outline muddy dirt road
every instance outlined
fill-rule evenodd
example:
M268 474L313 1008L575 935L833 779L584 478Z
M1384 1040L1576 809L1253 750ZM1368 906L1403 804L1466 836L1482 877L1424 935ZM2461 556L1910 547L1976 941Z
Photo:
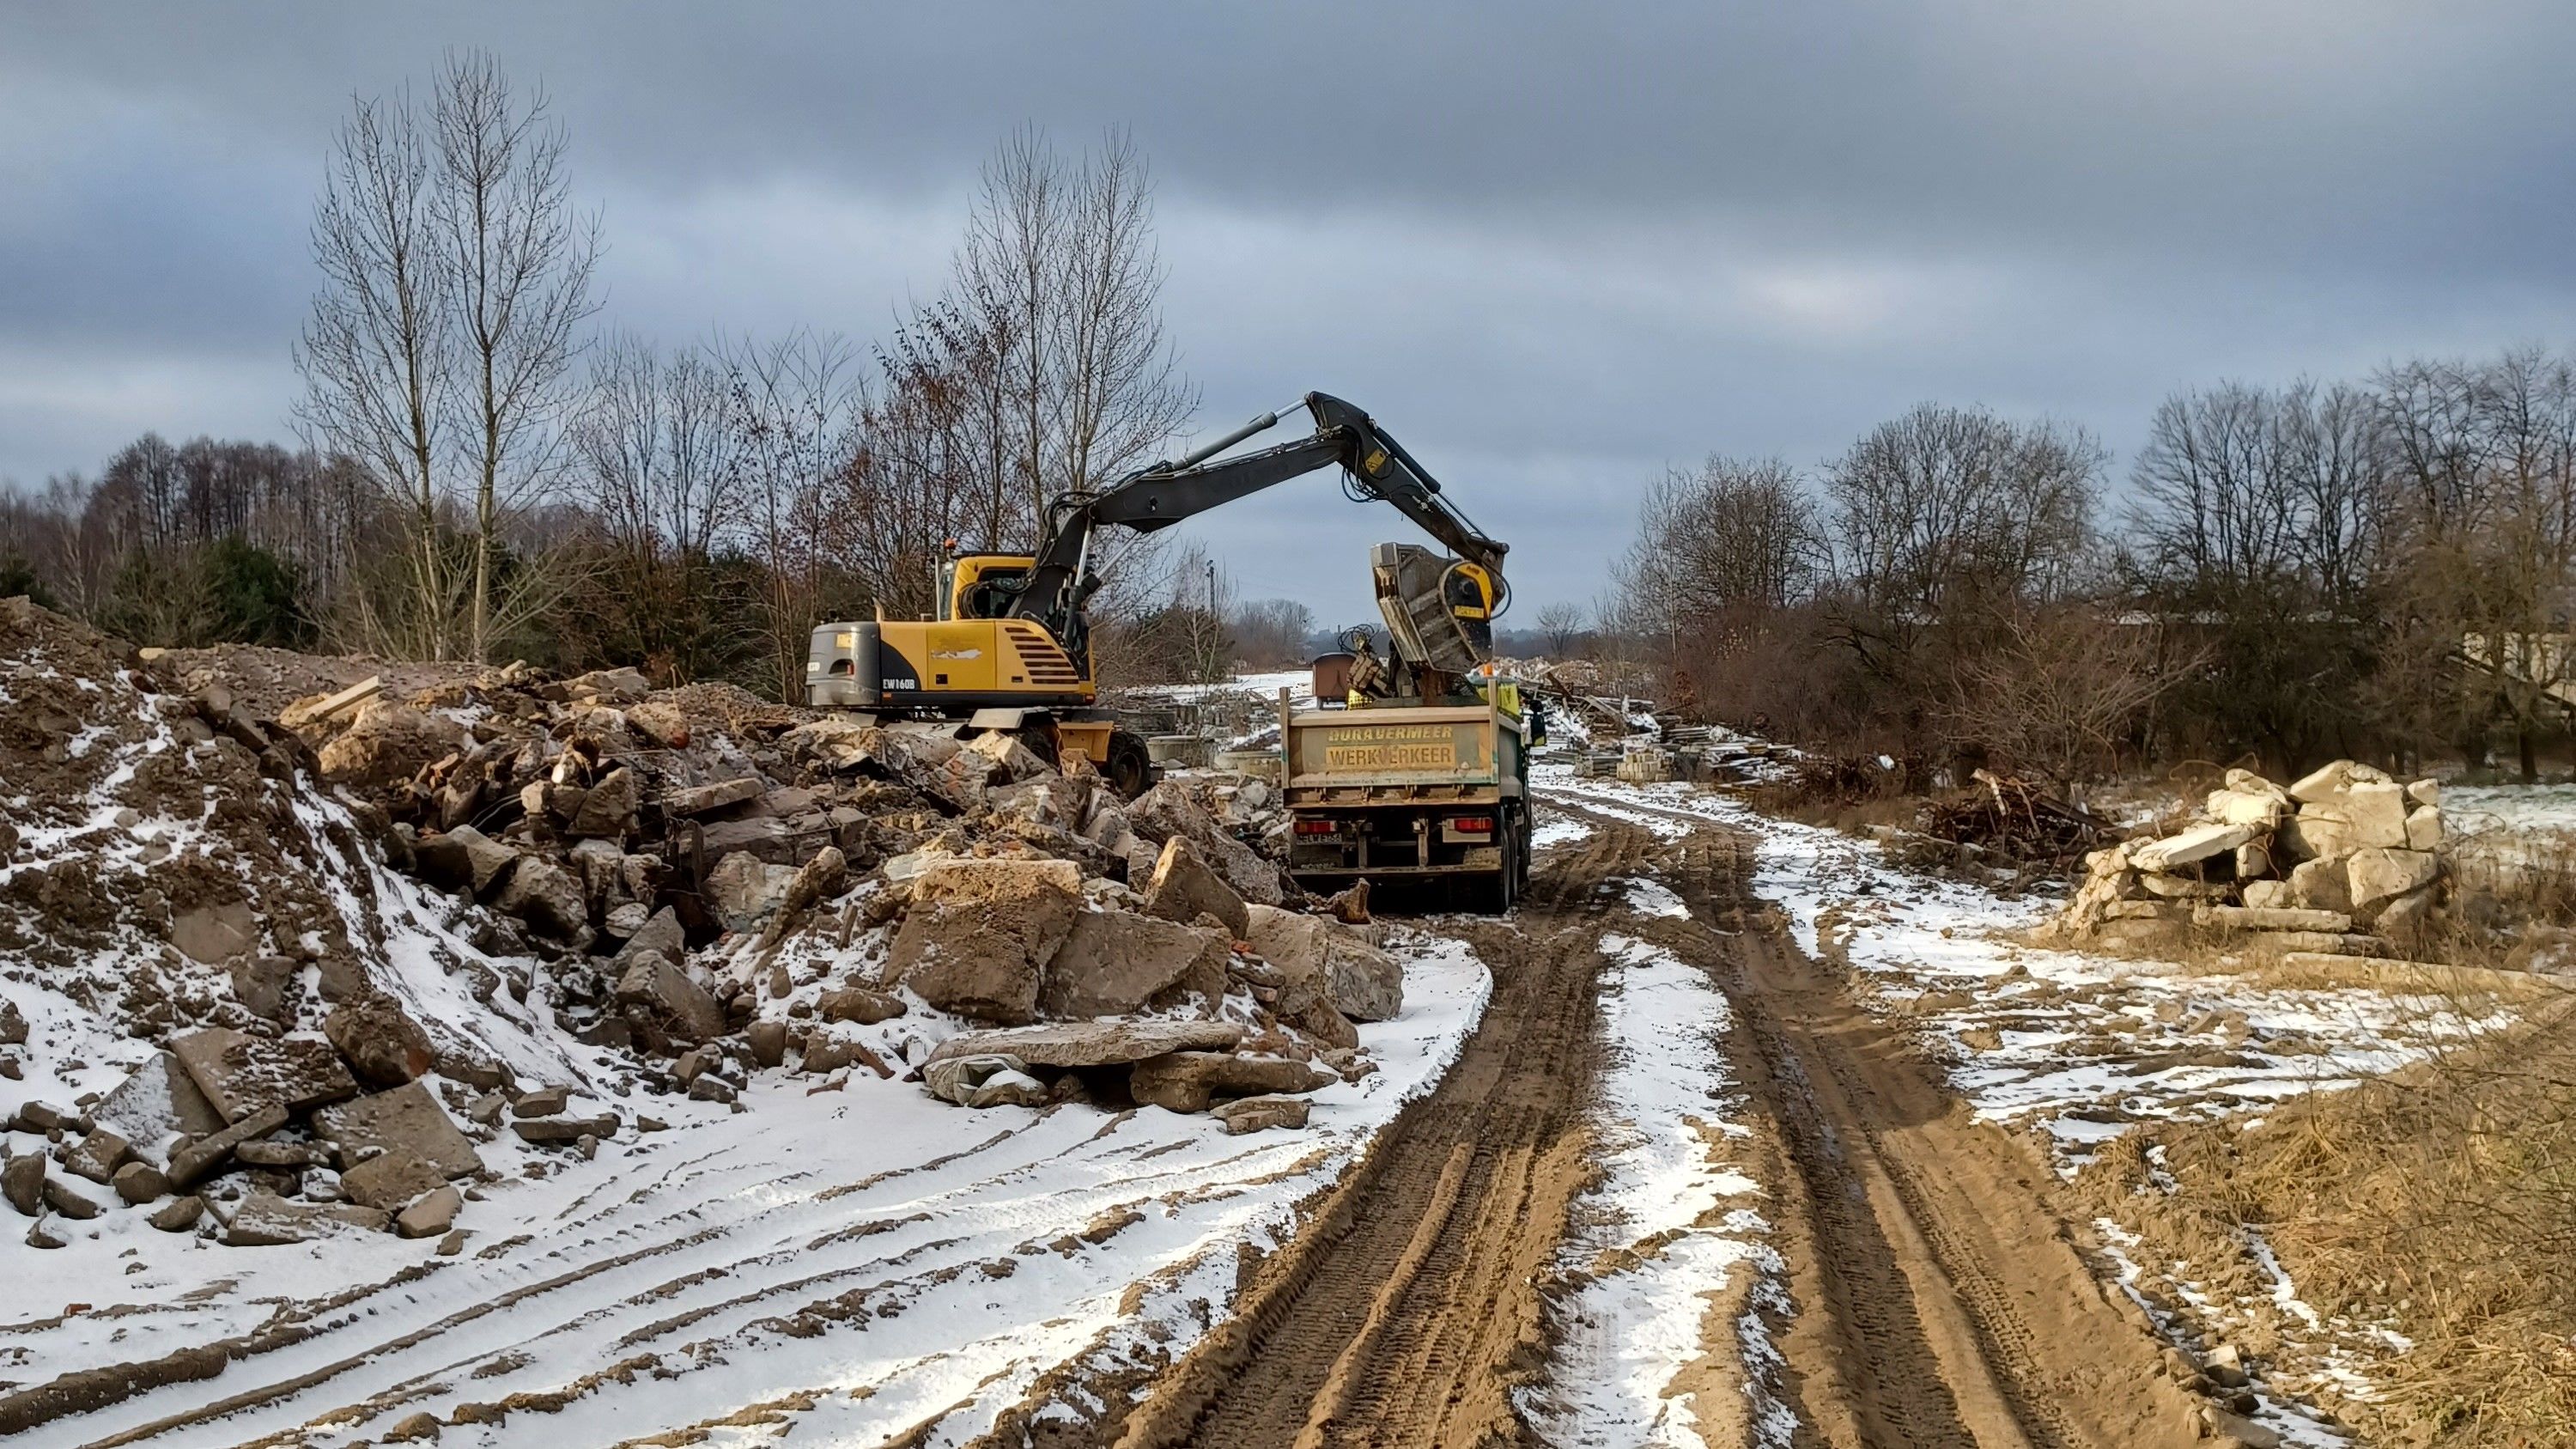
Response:
M2137 1323L2099 1289L2049 1206L2052 1180L2029 1147L1965 1116L1902 1035L1854 1006L1834 970L1795 951L1772 913L1747 895L1748 842L1702 821L1677 841L1595 814L1593 834L1543 860L1530 901L1507 922L1473 929L1496 982L1485 1020L1440 1088L1408 1109L1290 1245L1262 1264L1238 1314L1164 1375L1129 1423L1099 1426L1103 1441L1135 1446L1457 1446L1539 1442L1515 1404L1548 1363L1547 1266L1587 1177L1585 1124L1602 1051L1594 1001L1602 935L1614 925L1707 971L1737 1013L1726 1047L1750 1101L1763 1186L1791 1297L1772 1391L1795 1413L1798 1446L2180 1446L2196 1440L2195 1402L2158 1373L2156 1351ZM1622 881L1653 877L1681 895L1690 916L1643 918L1623 909ZM1732 1326L1713 1307L1702 1338L1711 1353L1731 1352Z

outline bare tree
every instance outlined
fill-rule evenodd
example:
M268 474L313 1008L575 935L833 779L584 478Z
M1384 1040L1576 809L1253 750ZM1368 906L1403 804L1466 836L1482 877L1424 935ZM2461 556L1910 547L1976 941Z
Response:
M1197 398L1181 376L1162 328L1158 301L1164 275L1152 241L1152 194L1148 168L1128 137L1115 132L1076 166L1063 160L1043 133L1031 127L1012 134L988 163L955 268L955 303L993 353L993 365L979 374L973 402L983 415L972 425L988 489L1018 491L1035 518L1055 493L1093 488L1142 463L1188 418Z
M591 314L596 224L571 210L563 129L551 120L543 93L520 96L488 53L450 54L437 72L427 116L409 100L358 100L339 136L311 235L324 278L296 355L307 393L297 413L311 438L358 461L402 512L402 566L396 588L357 593L357 634L371 646L401 654L481 658L553 600L557 578L535 558L501 566L519 511L543 502L563 463L562 428L578 395L574 372L581 323Z
M761 624L780 698L800 698L809 629L823 617L833 573L832 531L849 520L832 508L835 481L842 479L857 448L856 427L860 397L857 353L841 337L800 331L768 343L738 342L724 351L738 443L740 541L762 568Z
M685 348L666 356L632 335L614 335L593 354L586 404L571 433L581 496L618 548L648 563L705 558L712 553L740 479L740 440L729 378L720 364L699 349Z
M1586 616L1582 606L1568 601L1557 601L1542 608L1537 617L1537 626L1551 658L1560 660L1570 657L1586 631Z
M2302 382L2277 392L2233 383L2170 397L2156 412L2131 475L2131 537L2141 549L2144 595L2160 631L2209 654L2209 665L2177 694L2184 746L2218 755L2253 747L2290 771L2360 747L2359 684L2385 639L2371 595L2382 528L2384 452L2366 395Z
M1891 679L1924 672L1941 674L1987 624L2022 606L2050 601L2071 590L2091 556L2091 501L2106 454L2087 433L2050 424L2019 425L1984 411L1924 405L1872 430L1826 470L1839 579L1833 632L1872 672ZM1922 646L1938 636L1950 641L1927 657Z
M1286 667L1304 663L1308 655L1307 642L1315 627L1313 611L1303 603L1283 598L1249 601L1234 609L1228 624L1237 654L1247 662L1262 667Z
M310 234L323 279L294 356L307 390L295 413L311 441L357 460L401 514L399 585L385 592L356 591L352 622L359 642L376 651L406 657L450 658L462 644L453 627L461 591L455 560L444 544L441 514L456 351L451 271L444 265L435 231L434 146L408 94L389 101L359 98L334 141L332 160Z
M1644 610L1661 618L1695 618L1747 607L1776 611L1808 598L1827 571L1828 553L1811 498L1795 472L1779 459L1741 460L1712 455L1695 474L1673 470L1649 487L1641 506L1640 533L1622 574Z
M504 529L512 512L540 501L559 475L563 424L578 397L573 366L580 348L578 328L596 309L590 286L598 248L596 219L575 214L571 204L564 129L553 121L542 89L520 97L489 52L448 55L438 74L433 117L439 162L432 215L454 321L461 383L447 394L459 414L455 431L471 497L472 563L467 641L472 658L488 659L493 642L552 603L554 584L541 569L520 568L505 582L495 575Z
M2012 767L2036 773L2063 792L2110 773L2143 743L2151 705L2199 667L2202 655L2177 660L2162 649L2152 622L2127 620L2082 602L2022 610L2006 620L1989 646L1963 662L1941 711L1956 736L1992 750Z

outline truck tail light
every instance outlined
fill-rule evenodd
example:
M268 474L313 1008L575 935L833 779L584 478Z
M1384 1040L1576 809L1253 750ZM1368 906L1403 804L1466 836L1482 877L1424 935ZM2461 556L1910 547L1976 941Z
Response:
M1330 820L1312 819L1299 819L1295 825L1295 833L1299 835L1327 835L1336 833L1339 829L1338 823Z
M1493 818L1484 816L1454 817L1448 823L1452 831L1462 834L1479 834L1490 835L1493 831Z

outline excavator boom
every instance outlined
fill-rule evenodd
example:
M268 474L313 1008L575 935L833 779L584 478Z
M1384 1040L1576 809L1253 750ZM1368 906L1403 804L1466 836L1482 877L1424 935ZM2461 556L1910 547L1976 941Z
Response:
M1486 535L1443 497L1440 485L1395 439L1359 408L1331 395L1313 391L1302 400L1314 420L1314 431L1305 439L1221 460L1214 456L1279 422L1270 412L1177 460L1157 462L1098 492L1065 494L1050 505L1047 532L1025 585L1008 612L1041 622L1079 658L1084 644L1082 611L1092 534L1105 525L1153 532L1312 471L1338 464L1346 471L1356 494L1390 503L1458 557L1481 568L1499 592L1507 545Z

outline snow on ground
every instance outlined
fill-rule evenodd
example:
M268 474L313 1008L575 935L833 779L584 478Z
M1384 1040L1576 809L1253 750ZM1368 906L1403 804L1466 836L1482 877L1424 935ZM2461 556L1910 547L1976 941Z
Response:
M1533 781L1543 794L1623 819L1662 822L1668 835L1701 820L1743 829L1756 843L1755 894L1782 907L1800 947L1821 959L1846 961L1878 1008L1904 1018L1950 1066L1950 1082L1983 1118L2047 1131L2062 1171L2071 1172L2130 1123L2147 1117L2210 1119L2249 1105L2346 1085L2417 1059L2435 1037L2464 1029L2447 1002L2360 989L2308 990L2268 986L2253 977L2189 972L2178 965L2024 946L2013 938L2051 915L2059 902L2042 894L2013 899L1965 882L1930 878L1895 865L1869 840L1760 815L1736 797L1681 784L1631 785L1542 768Z
M109 1214L63 1251L16 1255L14 1309L0 1311L9 1378L28 1384L77 1367L142 1360L311 1312L326 1327L308 1339L239 1360L212 1382L172 1385L82 1417L65 1431L86 1441L135 1429L225 1395L311 1373L314 1381L173 1439L232 1442L293 1429L345 1404L370 1406L308 1434L315 1445L369 1439L408 1414L525 1394L568 1396L559 1412L516 1409L498 1423L447 1427L446 1445L596 1444L676 1431L767 1404L818 1442L873 1442L929 1422L925 1445L973 1438L1049 1369L1075 1359L1180 1351L1227 1308L1240 1247L1268 1248L1293 1230L1296 1202L1336 1179L1403 1102L1437 1082L1482 1011L1491 979L1461 942L1418 936L1406 943L1406 1012L1360 1032L1379 1072L1317 1093L1310 1128L1228 1138L1214 1119L1147 1108L1122 1116L1083 1106L970 1112L933 1101L916 1085L854 1073L842 1091L774 1073L754 1080L743 1111L664 1097L644 1104L670 1128L605 1144L594 1161L535 1154L506 1136L481 1149L498 1175L461 1219L475 1234L462 1257L432 1257L432 1244L363 1233L285 1248L229 1248L149 1230L132 1214ZM769 1442L772 1427L715 1427L711 1444ZM66 1311L67 1303L141 1302L114 1314Z
M1719 1116L1733 1105L1733 1082L1719 1043L1732 1024L1726 1002L1703 972L1644 942L1615 934L1604 938L1599 1010L1610 1051L1594 1122L1601 1183L1582 1200L1559 1267L1578 1288L1559 1306L1559 1340L1550 1380L1524 1404L1545 1437L1557 1444L1701 1449L1710 1442L1787 1446L1796 1420L1778 1397L1776 1350L1764 1312L1786 1312L1779 1256L1761 1240L1770 1227L1751 1205L1759 1185L1731 1164L1732 1146L1752 1134ZM1715 1344L1733 1339L1742 1355L1732 1378L1741 1402L1714 1405L1681 1379ZM1707 1319L1730 1294L1735 1323L1708 1333Z
M1594 831L1591 823L1579 817L1541 811L1531 837L1532 849L1538 849L1579 842L1590 837Z
M2576 784L2471 786L2445 784L2440 792L2446 827L2472 836L2495 830L2512 834L2560 836L2576 842Z
M1313 677L1311 668L1242 674L1225 681L1201 684L1164 684L1134 687L1126 692L1135 697L1166 700L1176 703L1193 703L1218 695L1248 693L1266 702L1275 701L1278 691L1284 687L1291 691L1292 704L1310 704L1313 699Z

